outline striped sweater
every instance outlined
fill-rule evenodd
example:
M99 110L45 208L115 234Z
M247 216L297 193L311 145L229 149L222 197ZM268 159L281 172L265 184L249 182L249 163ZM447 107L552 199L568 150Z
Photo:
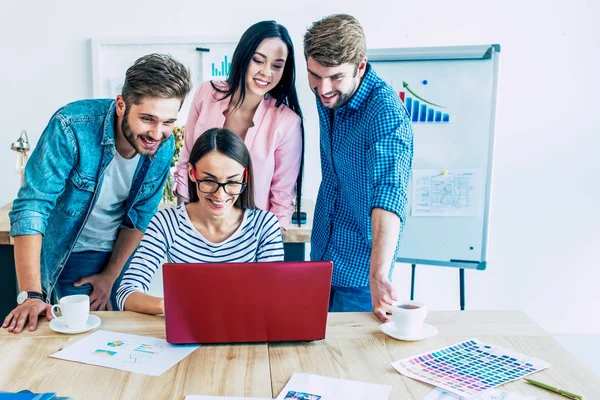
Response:
M277 217L270 212L261 210L246 210L241 225L228 239L219 243L212 243L196 230L190 220L184 204L176 207L162 210L153 217L129 267L125 273L117 291L117 301L119 308L123 310L126 298L133 292L147 292L154 275L165 259L170 263L205 263L282 261L284 257L282 237Z

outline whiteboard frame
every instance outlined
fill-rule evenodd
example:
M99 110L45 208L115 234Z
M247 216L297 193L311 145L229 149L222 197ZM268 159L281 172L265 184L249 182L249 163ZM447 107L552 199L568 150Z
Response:
M133 45L143 47L151 47L157 45L186 45L195 46L204 45L237 44L239 41L239 37L230 35L202 35L204 36L168 37L97 37L91 38L92 66L93 92L93 97L97 98L102 95L101 84L102 80L100 64L100 55L103 48L111 46L129 46Z
M501 48L499 44L490 44L486 45L454 46L409 48L388 48L367 50L367 60L378 62L414 61L463 60L492 59L493 82L489 132L490 138L490 143L488 151L488 159L486 175L483 226L482 248L479 261L468 260L434 260L405 258L397 257L396 262L402 263L451 267L465 269L485 270L487 266L487 250L489 234L489 218L491 203L494 150L495 146L495 127L497 104L499 61L499 55Z

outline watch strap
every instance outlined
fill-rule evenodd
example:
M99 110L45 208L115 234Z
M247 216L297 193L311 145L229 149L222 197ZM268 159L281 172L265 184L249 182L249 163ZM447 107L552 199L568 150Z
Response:
M27 293L28 295L27 299L38 299L43 300L43 296L42 293L33 291L28 291Z

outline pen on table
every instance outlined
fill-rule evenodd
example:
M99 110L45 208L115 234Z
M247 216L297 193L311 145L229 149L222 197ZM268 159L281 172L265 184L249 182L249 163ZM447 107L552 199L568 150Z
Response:
M526 378L524 380L533 385L562 395L569 398L577 400L582 400L583 398L582 396L563 390L554 387L544 383L530 379Z

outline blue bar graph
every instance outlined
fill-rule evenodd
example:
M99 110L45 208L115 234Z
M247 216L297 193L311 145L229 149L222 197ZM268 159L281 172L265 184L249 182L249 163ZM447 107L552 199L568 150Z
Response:
M429 110L428 108L427 122L433 122L434 120L434 110L430 108Z
M418 122L419 118L419 108L420 102L417 100L413 100L413 106L412 121L414 122Z
M420 122L424 122L426 121L427 107L425 104L422 104L420 110L420 116L419 120Z
M216 66L214 62L212 63L211 68L211 72L212 76L220 76L227 77L229 74L231 66L231 64L228 60L228 56L226 54L223 59L220 63L220 69Z
M412 122L427 123L450 123L450 113L444 113L431 106L429 102L422 102L409 96L405 96L405 92L398 92L401 101L403 101L410 118Z

